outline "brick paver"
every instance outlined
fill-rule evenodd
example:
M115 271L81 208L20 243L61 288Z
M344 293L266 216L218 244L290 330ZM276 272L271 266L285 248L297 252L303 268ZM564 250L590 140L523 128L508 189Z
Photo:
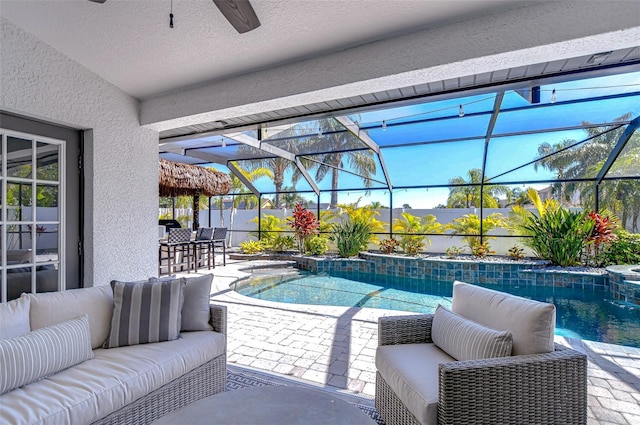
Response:
M403 314L396 311L342 307L318 306L273 303L247 298L229 290L229 285L238 277L246 275L240 270L248 264L227 262L227 266L214 269L213 301L228 306L228 363L247 366L272 373L294 377L327 387L370 397L375 395L375 350L377 346L377 320L379 316ZM640 349L559 337L555 341L588 355L588 425L618 424L625 425L640 425Z

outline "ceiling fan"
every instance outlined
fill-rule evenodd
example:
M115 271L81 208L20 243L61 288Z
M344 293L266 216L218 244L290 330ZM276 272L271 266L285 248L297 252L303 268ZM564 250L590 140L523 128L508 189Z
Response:
M239 33L244 33L253 30L261 25L259 20L249 0L212 0L225 17ZM107 0L88 0L97 3L103 3ZM171 19L173 17L171 13Z

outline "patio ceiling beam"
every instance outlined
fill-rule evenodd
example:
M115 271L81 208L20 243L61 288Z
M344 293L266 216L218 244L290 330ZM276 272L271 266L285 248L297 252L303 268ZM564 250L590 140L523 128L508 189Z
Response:
M259 140L243 133L234 133L232 134L225 134L225 137L238 142L266 152L293 162L296 166L307 182L317 195L321 194L319 188L302 163L294 153L288 151Z
M384 159L379 146L368 134L360 131L360 127L347 116L340 116L334 118L351 133L377 154L386 182L387 186L391 192L393 189L386 165L385 164Z
M596 178L596 186L599 185L605 176L610 170L613 164L616 160L630 139L632 135L640 126L640 115L633 120L629 123L624 132L622 133L604 165L601 169Z

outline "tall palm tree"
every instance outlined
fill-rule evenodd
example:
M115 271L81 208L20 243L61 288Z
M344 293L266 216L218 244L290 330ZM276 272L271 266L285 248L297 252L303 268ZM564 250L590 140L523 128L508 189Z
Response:
M246 160L245 165L247 169L254 170L262 168L270 170L276 193L274 202L277 208L281 207L281 193L284 189L284 184L285 174L289 171L293 172L292 179L293 189L301 176L295 163L285 158L275 156L263 157L265 152L250 146L243 145L239 147L239 153L247 153L256 156L262 156L261 158L253 160ZM310 125L306 123L304 125L292 127L277 133L277 137L284 139L277 142L277 147L292 153L297 154L304 151L306 146L310 143L307 139L298 139L293 137L299 134L306 134L313 131ZM311 166L308 161L302 160L303 164L307 167ZM285 139L290 136L292 139ZM270 142L267 138L266 142Z
M452 186L447 201L447 208L463 208L480 207L482 198L482 206L486 208L495 208L499 207L497 196L508 192L507 186L489 184L489 180L485 177L484 184L481 189L480 183L482 179L482 169L470 169L467 173L467 178L460 176L450 179L449 182Z
M327 152L320 155L313 167L316 168L315 179L319 183L330 171L331 177L332 189L330 203L330 208L336 208L338 204L338 190L339 173L344 167L346 162L350 169L362 178L365 188L370 188L372 184L371 176L375 175L377 167L373 151L369 150L350 151L350 149L362 148L363 144L356 137L345 131L343 126L336 120L331 118L318 121L319 128L322 132L322 136L315 138L314 143L316 147L316 151Z
M557 173L557 178L562 179L592 178L596 176L606 161L624 129L623 127L614 130L610 127L590 127L585 130L588 141L580 143L574 140L565 140L553 145L546 143L541 144L538 148L538 156L540 160L533 165L536 170L540 166ZM600 197L602 204L610 209L613 213L623 215L623 224L627 218L638 217L638 206L636 202L639 193L636 185L640 186L637 181L608 181L601 185ZM562 184L555 185L561 202L566 202L576 192L580 193L580 198L584 208L593 208L595 195L593 182L569 182ZM617 160L615 166L621 172L620 176L635 175L636 171L631 174L625 174L624 170L637 167L637 157L633 152L640 144L640 135L636 132L628 143L627 153ZM631 113L627 113L614 121L626 121L631 117ZM576 144L576 146L566 149L568 146ZM582 125L589 125L589 122L583 122Z

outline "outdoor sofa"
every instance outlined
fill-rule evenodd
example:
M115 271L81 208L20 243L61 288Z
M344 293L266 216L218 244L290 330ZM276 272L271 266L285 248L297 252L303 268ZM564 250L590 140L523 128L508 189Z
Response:
M376 354L376 384L375 405L387 424L444 424L453 425L496 424L533 425L554 424L569 425L587 423L587 361L585 355L554 343L555 305L537 302L472 285L456 282L454 286L452 312L439 306L434 315L413 315L379 318L379 344Z
M145 424L197 400L224 391L226 380L226 307L208 304L212 275L197 278L153 280L133 283L117 282L104 286L38 294L23 294L19 299L0 305L0 423L21 424Z

